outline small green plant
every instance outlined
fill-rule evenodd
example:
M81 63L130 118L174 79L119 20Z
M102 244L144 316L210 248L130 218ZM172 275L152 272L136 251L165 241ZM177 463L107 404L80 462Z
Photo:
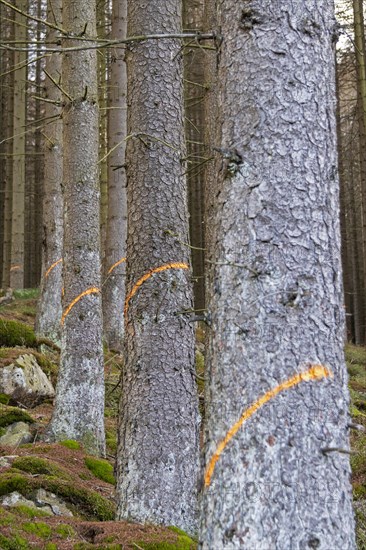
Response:
M11 407L6 405L1 405L0 410L0 427L5 427L13 423L18 422L33 423L34 421L32 417L28 413L21 409L15 407Z
M115 484L115 479L113 473L113 468L111 464L106 460L100 459L93 457L85 457L85 464L89 470L93 473L95 477L112 484Z

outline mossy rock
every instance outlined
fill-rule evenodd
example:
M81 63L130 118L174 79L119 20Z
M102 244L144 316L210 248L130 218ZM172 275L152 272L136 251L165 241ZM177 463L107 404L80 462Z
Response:
M5 347L25 346L26 347L36 347L37 341L34 331L29 326L24 323L17 321L2 319L0 321L0 346Z
M84 460L87 467L93 474L96 477L104 481L113 485L115 484L115 479L113 473L113 468L111 464L106 460L101 459L93 457L86 457Z
M16 422L34 423L34 419L25 411L16 407L11 407L6 405L0 404L0 429Z
M12 462L12 467L21 471L32 474L41 474L62 479L68 481L72 481L72 477L63 469L53 463L49 460L41 458L34 456L24 456L16 459Z
M75 512L81 514L85 519L105 521L114 520L115 508L113 503L96 492L78 485L73 481L70 482L50 476L40 474L36 477L32 477L20 472L18 468L12 468L0 476L0 496L16 491L22 494L24 497L29 498L36 489L42 488L57 495L73 506Z

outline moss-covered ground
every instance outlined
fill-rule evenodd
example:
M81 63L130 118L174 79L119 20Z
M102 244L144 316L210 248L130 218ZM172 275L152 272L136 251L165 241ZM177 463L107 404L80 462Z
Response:
M86 550L90 549L111 550L195 550L197 543L176 528L165 528L114 521L114 484L113 467L117 444L117 426L118 404L120 390L119 377L122 361L120 355L105 350L106 407L105 416L107 451L107 460L97 459L86 454L78 442L69 439L57 444L46 444L39 441L52 413L52 404L43 404L27 411L9 405L8 396L0 394L0 436L11 422L20 421L29 423L36 439L35 443L23 445L15 449L0 448L0 496L16 490L30 499L36 489L42 488L61 497L75 516L57 516L51 517L40 508L34 509L23 504L11 509L0 506L0 550L26 550L34 548L42 550ZM351 397L351 412L354 424L361 427L351 431L351 457L355 511L357 523L357 545L359 550L366 550L366 349L347 344L346 355ZM3 334L9 332L9 324L3 321L15 321L23 323L29 330L22 325L15 326L14 334L21 337L16 342L7 340L5 344L0 342L0 368L9 364L21 354L32 353L51 380L56 383L59 356L53 350L43 354L37 349L27 346L25 334L30 334L28 344L32 344L32 332L36 307L36 294L32 291L24 291L12 303L0 308L0 322L3 326ZM196 355L201 411L204 415L203 389L204 358L202 354L203 330L198 328L197 334L198 348ZM1 457L13 455L9 462L2 465Z
M106 460L87 455L79 442L66 440L56 444L47 444L41 441L43 432L52 414L52 404L44 403L27 410L13 406L10 397L0 393L0 437L11 423L19 421L28 423L36 442L13 448L0 448L0 497L16 490L29 500L33 498L36 491L41 488L60 497L74 516L50 516L48 511L22 504L12 508L0 506L0 550L85 550L89 549L112 550L194 550L198 544L184 533L174 528L164 528L118 521L113 521L115 516L115 481L113 473L117 442L117 427L118 405L120 391L119 380L122 361L119 354L105 350L106 409L105 416L107 451ZM33 329L36 307L37 292L32 289L15 293L15 301L0 308L0 368L11 364L19 355L33 354L41 367L54 384L56 384L59 358L58 352L51 349L42 353L36 342Z

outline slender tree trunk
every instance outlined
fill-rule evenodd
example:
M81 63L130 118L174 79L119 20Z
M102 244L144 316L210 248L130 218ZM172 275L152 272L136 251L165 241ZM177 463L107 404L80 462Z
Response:
M100 259L100 234L98 161L98 110L97 63L95 50L84 50L63 54L63 87L68 95L63 112L63 148L64 228L63 276L65 290L62 323L62 353L54 412L49 428L50 437L59 440L72 438L82 442L89 452L105 454L104 413L104 371L103 364ZM71 0L63 0L63 26L70 34L92 39L96 38L96 5L90 0L79 0L78 4ZM79 40L64 40L64 46L72 47L80 44Z
M353 0L354 23L355 51L357 78L357 105L358 117L359 139L359 151L360 169L362 200L362 224L360 228L362 245L362 273L360 273L361 281L361 296L364 297L366 290L366 282L365 278L366 272L366 73L364 24L363 9L363 0ZM366 300L363 298L360 325L361 340L359 344L364 345L366 340Z
M201 538L201 548L280 550L355 548L348 445L349 425L347 377L343 353L344 317L341 273L335 107L334 42L335 21L333 1L315 0L272 2L255 0L242 3L231 0L218 4L218 27L223 38L218 59L218 88L219 122L216 126L215 146L219 149L216 162L217 197L211 222L209 258L212 271L208 305L212 318L207 361L207 419Z
M203 145L204 115L204 100L206 92L206 87L204 81L204 63L208 53L196 44L192 44L185 49L184 62L185 88L185 120L187 147L187 160L188 203L190 215L190 235L192 247L192 265L194 276L194 301L196 310L201 310L205 307L204 268L204 230L203 226L204 198L205 149ZM184 0L183 5L183 20L184 30L191 31L203 31L204 5L203 0Z
M99 155L100 159L99 166L100 190L101 195L100 204L101 240L102 259L105 253L105 246L107 226L108 206L108 172L107 161L105 158L108 151L107 132L107 85L108 81L107 74L107 49L101 49L98 53L98 96L100 113L99 126ZM98 38L106 38L107 11L107 2L104 0L97 0L97 28Z
M43 245L41 295L39 300L36 321L36 331L38 335L45 336L58 342L60 338L60 324L62 312L61 294L62 282L63 228L63 200L62 189L63 167L62 144L62 119L60 118L45 128L45 165L43 195ZM45 117L61 116L61 104L64 99L59 88L47 77L45 84L46 98L57 103L46 103ZM62 60L61 54L56 53L47 58L46 71L55 82L61 84ZM62 0L53 0L51 6L49 4L47 17L49 22L62 27ZM48 29L48 41L54 40L57 31Z
M125 162L125 139L127 135L127 105L126 101L127 87L127 79L124 48L116 48L111 51L108 111L108 150L112 151L108 158L108 209L107 232L104 265L103 303L104 337L109 347L118 350L122 349L124 331L123 308L125 296L125 267L126 245L127 217L126 177ZM125 39L127 30L127 0L114 0L112 6L112 39Z
M10 285L13 288L23 288L24 284L24 227L25 219L24 214L25 208L25 132L26 110L26 91L27 69L25 62L27 58L27 53L23 51L16 51L14 55L14 65L24 65L21 69L17 70L16 77L14 80L14 114L13 130L14 134L13 145L13 173L12 196L12 231L11 252ZM15 15L15 40L22 42L25 46L27 36L24 16L17 13ZM14 4L23 12L27 12L27 0L19 0Z
M194 365L194 348L193 327L184 311L192 309L192 291L189 271L188 224L185 176L181 160L185 156L183 114L182 110L183 90L181 43L173 38L162 41L151 41L131 44L127 52L128 88L128 128L127 161L128 230L127 245L127 295L125 309L126 366L123 370L117 467L117 517L176 526L191 532L196 528L196 479L198 463L198 417ZM181 32L181 0L151 1L137 0L129 4L128 35Z

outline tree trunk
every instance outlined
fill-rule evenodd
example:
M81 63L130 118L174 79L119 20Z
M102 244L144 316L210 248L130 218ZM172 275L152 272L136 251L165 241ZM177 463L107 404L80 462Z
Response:
M194 364L194 342L193 327L184 311L192 309L192 292L189 269L188 221L185 176L181 160L185 155L182 106L183 90L181 43L174 38L161 42L155 40L131 44L127 51L128 87L128 127L127 162L128 229L127 246L127 295L125 309L126 366L123 370L117 466L117 517L168 525L175 525L190 532L196 528L196 480L198 464L198 416ZM137 0L129 4L128 35L181 32L181 0L152 1Z
M366 54L365 45L363 7L363 0L353 0L354 25L355 47L355 52L357 79L357 103L359 138L359 155L361 186L362 200L362 226L360 226L362 246L362 260L358 260L362 264L361 283L361 296L364 297L366 289L366 282L365 278L366 274L366 65L365 56ZM360 327L361 337L360 344L364 346L366 339L366 328L365 324L366 318L366 300L363 298L361 314L362 315Z
M185 129L187 144L187 160L188 205L190 216L190 236L192 247L192 265L194 276L194 302L196 310L202 310L205 306L204 263L204 229L203 224L204 202L204 179L206 151L203 145L204 117L204 99L207 90L204 81L204 63L206 59L207 53L201 46L194 43L185 48L184 63L185 87ZM184 29L188 32L196 31L200 32L203 28L204 4L203 0L184 0L183 5L183 21Z
M214 144L219 150L216 156L217 197L211 222L209 258L212 273L207 305L212 317L207 360L207 417L201 541L201 548L281 550L355 548L349 461L349 423L347 377L343 353L344 317L341 273L335 107L334 43L335 22L333 2L324 0L241 2L229 0L218 4L218 27L223 38L218 57L218 94L219 116Z
M60 118L45 128L45 142L43 204L43 245L41 295L38 304L36 323L36 331L39 336L47 337L58 342L60 338L62 307L61 299L62 277L63 231L63 220L62 169L63 162L62 149L62 119ZM62 92L47 76L45 87L46 98L61 104L47 103L45 115L47 118L61 115ZM61 80L62 64L62 58L60 54L55 54L47 58L46 73L59 84ZM48 8L47 20L58 26L62 26L62 0L54 0ZM48 29L48 41L54 40L57 31Z
M64 233L63 274L65 293L62 320L62 353L54 412L49 429L50 437L57 440L74 439L81 441L89 452L105 454L104 413L104 370L103 366L100 265L99 189L98 168L98 102L96 49L68 53L63 55L63 88L68 95L64 100L63 121L63 143ZM71 35L84 36L92 41L96 36L96 5L90 0L80 0L77 4L71 0L63 1L63 26ZM80 40L65 40L63 45L69 47L80 45ZM84 41L85 46L94 42Z
M108 213L104 268L103 303L104 337L109 347L118 350L122 350L124 330L123 309L125 295L125 265L126 247L127 213L125 156L127 129L127 105L126 101L127 87L127 79L124 48L114 48L111 52L108 112L108 150L112 151L108 158ZM114 0L112 7L112 39L125 39L127 30L127 0Z
M25 62L27 58L27 53L23 51L16 51L14 55L14 66L22 65L22 68L18 69L14 81L14 96L13 131L14 135L13 142L13 172L12 195L12 225L10 283L11 288L24 288L24 224L25 220L24 216L25 210L25 133L26 111L26 91L27 69ZM15 13L15 40L20 42L25 46L27 37L25 19L21 14ZM27 10L27 0L18 0L15 6L25 13Z

